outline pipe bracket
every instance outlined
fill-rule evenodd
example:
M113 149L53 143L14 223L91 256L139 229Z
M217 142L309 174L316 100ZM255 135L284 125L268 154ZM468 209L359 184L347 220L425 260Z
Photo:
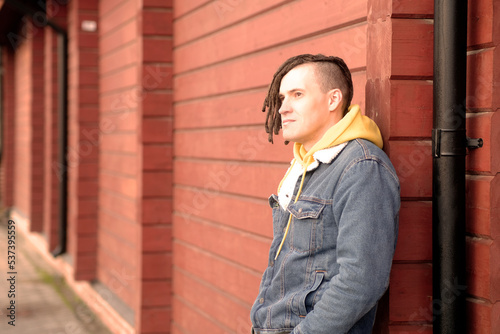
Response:
M467 137L467 148L470 149L475 149L483 147L483 139L481 138L471 138Z
M465 134L465 129L433 129L432 132L432 154L434 158L438 158L442 156L465 156L466 154L467 142Z

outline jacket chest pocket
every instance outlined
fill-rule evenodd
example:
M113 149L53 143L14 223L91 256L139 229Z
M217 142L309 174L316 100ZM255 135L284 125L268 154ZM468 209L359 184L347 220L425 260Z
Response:
M298 201L289 205L288 210L292 214L291 237L291 247L295 250L301 252L307 252L314 251L322 247L323 241L323 234L324 222L323 211L326 206L328 201L309 197L301 197Z

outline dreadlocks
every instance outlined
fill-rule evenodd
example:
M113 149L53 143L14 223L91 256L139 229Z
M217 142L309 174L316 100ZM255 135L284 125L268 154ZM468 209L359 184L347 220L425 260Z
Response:
M338 88L342 91L342 95L344 100L343 105L344 115L350 105L353 94L353 87L351 74L346 64L341 58L332 56L328 57L321 54L316 55L308 54L303 54L288 59L280 66L274 75L267 94L263 104L262 112L267 111L265 126L269 142L273 143L273 134L278 134L282 126L279 111L281 104L279 93L281 82L284 76L292 69L302 64L311 63L315 64L315 72L321 88L325 92L334 88Z

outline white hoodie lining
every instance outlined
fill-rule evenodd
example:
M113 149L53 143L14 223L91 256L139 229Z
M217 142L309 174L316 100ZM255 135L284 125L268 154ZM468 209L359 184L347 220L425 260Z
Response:
M295 159L293 159L291 163L291 169L288 173L288 175L282 183L278 193L278 200L280 205L282 209L286 210L292 198L295 187L299 177L303 174L304 170L303 166L299 163L295 163ZM308 172L316 169L319 165L319 163L323 163L330 164L334 159L342 150L348 143L343 143L332 147L320 150L314 153L313 154L314 161L307 168Z

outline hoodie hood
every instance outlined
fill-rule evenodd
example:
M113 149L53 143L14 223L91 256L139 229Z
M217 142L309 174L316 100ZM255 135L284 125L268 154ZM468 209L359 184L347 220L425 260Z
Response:
M357 105L351 105L348 112L337 124L328 129L322 138L307 152L301 143L295 143L293 150L295 159L305 167L313 161L313 154L318 151L344 143L356 139L365 139L370 141L380 148L383 148L383 140L379 129L375 122L366 116L362 115L360 107Z

